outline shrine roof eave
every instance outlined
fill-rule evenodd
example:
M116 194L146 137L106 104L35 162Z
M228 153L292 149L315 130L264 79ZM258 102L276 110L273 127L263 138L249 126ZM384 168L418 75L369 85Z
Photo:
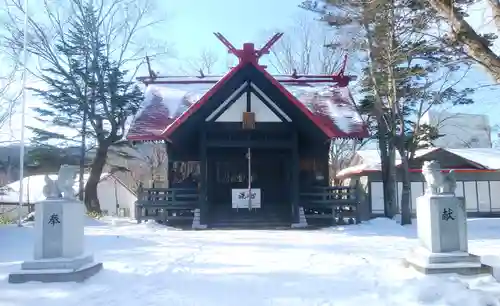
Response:
M175 86L155 85L148 85L146 92L146 102L136 116L132 123L126 138L132 141L169 141L171 134L188 118L194 113L216 92L221 89L225 82L233 76L244 65L237 65L215 84L203 84ZM257 65L253 65L263 76L293 104L312 122L325 134L325 140L336 139L361 139L370 137L368 127L357 111L354 100L349 90L345 85L336 88L287 84L282 84L272 76L263 68Z
M160 135L155 135L149 134L137 135L138 134L134 135L126 136L126 140L134 142L163 142L163 141L167 142L171 142L171 140Z

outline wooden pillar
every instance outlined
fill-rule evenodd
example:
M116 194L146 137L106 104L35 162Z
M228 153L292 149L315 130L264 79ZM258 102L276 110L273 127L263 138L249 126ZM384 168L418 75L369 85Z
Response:
M291 183L290 190L291 194L292 212L293 223L299 223L299 212L300 200L299 196L300 192L299 187L299 173L300 169L299 150L298 135L297 131L293 131L292 149L291 147L292 152L291 169L292 173L291 174Z
M207 192L207 181L208 183L207 176L207 137L205 129L201 129L200 134L200 143L199 147L200 153L200 177L199 196L200 218L200 224L205 225L207 224L208 211Z
M322 167L322 173L324 177L324 181L321 183L325 186L329 186L331 185L330 176L330 166L329 162L330 158L330 142L329 142L322 149L322 150L326 153L321 155L322 157Z
M170 180L171 162L169 156L169 144L166 140L164 143L165 144L166 160L164 161L165 171L165 188L170 188L171 185Z

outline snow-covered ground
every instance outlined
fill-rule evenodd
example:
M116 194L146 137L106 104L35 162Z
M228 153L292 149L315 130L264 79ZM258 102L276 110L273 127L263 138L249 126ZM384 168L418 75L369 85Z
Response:
M180 231L149 223L138 225L127 221L114 219L101 222L93 221L86 228L86 243L90 252L94 252L96 259L104 263L104 270L84 283L45 284L41 283L8 284L7 277L9 272L18 270L21 261L32 259L33 227L0 226L0 306L34 305L38 306L75 305L123 306L134 305L198 305L207 306L242 305L261 306L270 305L299 306L320 305L350 306L357 305L396 305L400 306L425 305L486 306L500 305L500 286L492 277L424 276L401 265L401 259L416 243L414 227L403 228L388 220L379 219L360 225L309 231ZM500 255L500 219L476 219L469 221L470 251L479 255Z

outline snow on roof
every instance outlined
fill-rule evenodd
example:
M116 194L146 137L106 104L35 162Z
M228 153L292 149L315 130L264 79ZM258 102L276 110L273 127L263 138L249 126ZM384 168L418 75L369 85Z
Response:
M473 162L491 170L500 170L500 150L493 148L465 148L463 149L445 149L448 151L463 158Z
M130 135L140 135L152 138L151 140L156 140L169 125L193 104L198 101L201 97L211 86L206 86L198 87L198 91L188 91L191 85L176 85L176 88L168 87L160 85L148 85L145 92L145 98L140 108L132 122L127 132L127 138Z
M364 129L364 122L361 116L356 109L353 99L350 93L349 88L345 87L339 87L337 88L329 86L316 87L308 86L285 86L288 90L304 104L314 114L328 118L330 122L334 123L336 127L347 134L358 133Z
M481 166L489 170L500 170L500 150L492 148L472 148L454 149L440 148L434 147L436 148L430 148L418 150L415 155L415 158L421 157L439 149L442 149ZM344 169L338 172L337 177L345 177L354 173L358 173L366 171L380 171L381 169L380 154L378 150L360 150L356 152L357 158L355 158L357 164ZM396 154L396 166L400 165L401 159L397 151Z
M362 163L371 164L379 164L380 162L380 154L379 150L369 149L366 150L360 150L356 152L356 155L358 155L361 161L356 163L358 164ZM428 148L424 149L421 149L416 151L415 156L415 158L417 158L439 149L440 148ZM401 158L398 151L395 152L396 162L398 165L401 160ZM446 150L451 152L452 151L448 149L444 149Z
M23 180L23 198L25 203L35 203L43 200L46 198L43 194L43 188L45 185L45 175L32 175L34 176L25 177ZM18 203L19 199L19 191L20 183L21 182L17 181L2 187L3 191L0 195L0 203ZM73 189L75 191L75 195L77 195L79 190L79 180L77 175ZM48 177L53 180L57 180L58 174L52 174ZM108 173L103 173L101 176L101 180L102 180L110 176ZM84 174L84 183L88 180L89 174Z
M212 88L215 84L152 84L147 87L143 104L129 127L126 138L132 140L162 140L161 134L192 105L198 102L203 95ZM348 137L352 135L362 135L367 134L367 128L356 109L352 95L347 87L334 88L325 86L299 85L281 84L305 106L313 115L319 118L322 124L328 126L334 126Z

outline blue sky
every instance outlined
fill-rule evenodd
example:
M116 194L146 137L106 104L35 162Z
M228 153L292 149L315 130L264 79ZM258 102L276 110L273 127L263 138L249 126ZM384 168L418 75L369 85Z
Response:
M169 31L169 36L175 44L175 48L179 56L184 58L196 56L205 47L218 52L223 65L228 56L225 47L211 34L216 31L220 32L238 48L245 42L256 42L258 47L266 37L265 33L271 32L275 29L283 29L286 35L286 29L291 27L298 18L310 15L311 20L315 18L315 14L308 13L297 6L302 0L265 0L243 1L216 0L204 1L197 0L181 1L173 1L169 0L164 3L167 12L170 12L169 23L171 27ZM492 79L481 69L477 67L469 72L459 86L479 88L474 96L476 103L472 105L454 107L448 110L454 112L489 114L491 125L500 124L500 116L496 116L500 91L495 87L482 87L491 84ZM473 7L471 13L471 21L480 31L487 32L491 30L484 16L488 14L484 7Z
M227 54L227 48L214 36L212 32L220 32L238 48L245 42L255 42L258 48L258 42L265 41L265 32L271 32L276 28L285 28L293 24L293 20L308 13L298 7L302 0L265 0L243 1L213 0L188 0L184 1L164 0L157 0L158 9L166 21L166 31L158 33L166 37L158 37L161 41L165 41L172 45L176 54L175 58L166 62L168 66L160 62L155 62L153 67L162 73L171 71L171 68L175 72L175 66L179 64L182 59L196 57L204 49L210 49L218 54L221 71L225 71L226 58L233 56ZM20 139L20 113L14 115L12 132L0 131L0 141L15 141ZM41 103L35 99L27 103L28 108ZM27 118L27 122L31 123L35 122ZM310 18L314 18L313 13Z
M227 52L227 48L214 36L213 32L221 32L238 50L245 42L254 42L257 49L264 44L276 30L284 31L295 24L298 19L309 17L312 21L317 16L298 7L302 0L266 0L244 1L214 0L205 1L199 0L180 1L166 0L158 0L162 5L162 9L166 14L166 28L165 35L167 39L161 36L154 37L161 41L165 41L172 45L175 54L170 60L157 60L153 68L163 74L165 70L173 74L185 74L185 70L178 72L180 66L186 68L182 61L184 59L193 59L200 55L202 50L210 50L218 55L218 61L213 72L219 74L227 71L228 63L236 63L235 57Z
M221 71L225 70L227 59L233 56L227 54L227 49L214 37L213 32L220 32L239 49L246 42L255 42L259 48L273 30L278 29L285 31L293 26L299 18L309 17L315 19L315 14L306 12L297 6L302 0L257 0L251 1L207 0L186 0L182 1L164 0L158 0L158 11L165 14L166 24L166 29L156 35L165 35L161 39L173 45L176 54L175 58L164 63L158 59L152 66L162 74L176 71L174 66L179 64L183 59L196 57L204 49L210 49L218 54ZM500 124L500 120L496 117L499 92L489 87L479 90L474 96L477 101L474 105L451 108L451 112L478 113L489 114L491 124ZM483 70L478 68L468 74L460 86L469 87L476 87L490 84L491 80ZM481 30L488 32L488 25L483 25L485 11L480 9L474 12L473 23L482 24ZM14 138L18 138L20 128L14 128ZM14 124L21 121L14 120Z
M256 0L252 1L208 0L195 0L179 1L165 0L164 4L165 10L171 15L167 15L167 19L171 27L168 31L169 36L175 44L178 53L183 56L196 56L205 46L221 53L221 57L225 56L226 48L214 37L213 32L220 32L239 49L244 42L256 42L264 40L262 33L277 28L282 28L292 24L296 17L306 12L297 6L302 0Z
M264 33L269 33L276 29L284 30L287 36L286 29L292 27L295 21L308 15L313 20L317 15L305 11L297 6L302 0L265 0L243 1L216 0L204 1L197 0L179 1L166 0L163 5L168 13L167 18L170 28L167 32L173 43L179 58L195 57L205 47L217 52L223 65L228 56L226 48L218 41L212 33L217 31L221 33L238 48L245 42L255 42L258 47L268 36ZM484 87L476 91L474 97L477 101L474 105L454 107L449 111L457 112L489 114L492 124L500 124L500 119L496 119L497 102L500 91L494 87ZM459 86L476 88L491 84L491 79L482 69L477 67L469 72ZM473 7L471 11L471 20L481 32L491 31L485 16L489 13L483 7Z

